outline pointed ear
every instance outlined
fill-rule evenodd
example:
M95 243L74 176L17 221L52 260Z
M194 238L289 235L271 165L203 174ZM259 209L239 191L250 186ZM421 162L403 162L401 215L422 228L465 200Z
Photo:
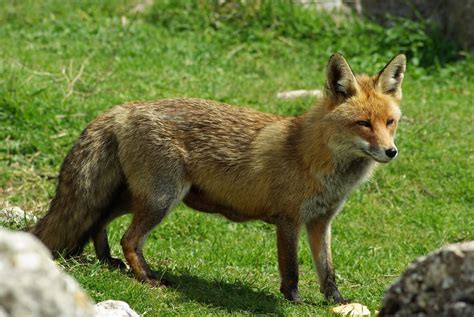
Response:
M377 88L382 92L393 96L398 99L401 99L402 93L401 86L406 68L406 56L403 54L399 54L392 59L379 73L377 79Z
M330 57L327 68L326 95L338 103L339 103L352 96L356 93L357 87L357 82L355 77L349 65L343 56L339 53L335 53Z

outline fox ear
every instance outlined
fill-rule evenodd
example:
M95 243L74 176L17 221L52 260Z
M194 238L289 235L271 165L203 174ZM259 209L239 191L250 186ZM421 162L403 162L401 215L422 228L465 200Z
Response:
M356 79L349 65L343 56L338 53L334 53L330 58L327 67L327 71L326 94L331 98L338 103L343 101L348 98L352 96L356 93L357 85Z
M406 56L403 54L399 54L392 59L379 73L377 77L377 86L379 90L386 94L392 95L396 98L401 99L402 93L401 86L406 68Z

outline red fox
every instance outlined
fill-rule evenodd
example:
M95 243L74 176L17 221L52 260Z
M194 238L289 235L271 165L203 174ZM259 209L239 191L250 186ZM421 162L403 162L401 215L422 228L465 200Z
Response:
M355 75L342 55L334 54L329 60L324 95L318 105L302 115L286 117L200 99L172 99L155 102L137 102L116 106L89 123L62 163L56 194L47 213L31 231L56 254L71 255L79 254L88 240L92 238L98 259L115 266L125 267L123 262L111 256L106 231L107 224L124 213L133 212L132 222L121 240L124 256L137 280L157 286L166 282L152 272L143 255L142 249L148 234L180 201L199 211L221 214L233 221L261 220L276 225L278 265L281 278L280 290L289 301L299 301L297 247L301 227L305 225L319 279L320 289L327 299L340 303L345 301L337 288L331 252L331 223L353 188L368 179L377 163L386 163L394 159L398 152L394 142L397 125L401 115L399 106L402 96L401 86L406 66L406 58L402 54L395 57L375 76Z

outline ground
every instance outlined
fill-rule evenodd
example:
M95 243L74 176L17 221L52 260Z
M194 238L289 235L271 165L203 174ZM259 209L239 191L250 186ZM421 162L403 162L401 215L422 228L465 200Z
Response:
M342 51L356 72L376 73L394 55L402 51L408 55L408 67L403 87L402 120L396 141L401 154L395 161L380 168L371 181L354 192L333 226L333 249L338 281L343 295L368 306L372 311L379 307L384 291L413 259L445 244L474 239L473 136L474 59L459 46L441 38L423 22L395 21L393 27L384 29L362 18L346 15L333 17L284 3L241 6L235 0L234 5L214 6L211 2L161 1L136 12L137 1L68 2L42 1L7 2L0 16L0 207L15 205L40 215L45 212L53 194L59 167L67 152L88 121L111 106L132 100L150 100L180 96L207 98L286 115L300 114L316 102L312 97L290 101L276 99L276 93L285 90L323 88L326 59L335 51ZM73 275L96 301L112 298L126 301L143 316L172 315L247 315L251 314L306 315L324 315L328 308L320 292L305 236L300 241L300 288L303 304L293 306L280 296L274 227L258 222L236 224L219 217L195 212L181 205L149 236L145 251L151 265L171 280L174 286L166 289L153 289L118 271L112 271L96 263L90 246L82 259L57 262ZM110 232L114 254L122 257L119 241L130 220L126 216L113 223Z

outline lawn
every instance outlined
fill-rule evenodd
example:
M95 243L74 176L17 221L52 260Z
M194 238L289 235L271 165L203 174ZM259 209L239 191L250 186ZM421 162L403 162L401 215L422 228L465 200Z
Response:
M459 47L442 38L424 22L394 21L394 26L386 29L361 18L348 15L332 17L283 2L259 2L243 7L235 3L216 7L208 1L158 1L143 10L137 10L137 1L7 1L0 12L0 207L15 205L39 215L45 212L53 194L61 162L88 121L112 106L131 100L151 100L181 96L206 98L286 115L302 113L317 102L311 97L286 102L275 97L282 90L322 88L324 84L325 65L332 52L341 51L357 72L376 73L394 55L403 51L409 58L404 84L403 117L397 139L400 155L395 161L380 168L371 181L354 192L333 225L333 252L339 286L343 295L368 306L372 311L378 308L384 291L414 258L449 243L474 239L474 128L474 58ZM175 315L324 315L329 307L320 293L305 236L300 241L300 291L304 302L300 305L289 304L280 296L274 227L258 222L235 224L217 216L197 213L181 205L148 237L145 253L150 263L174 283L169 289L154 289L137 282L128 275L97 264L89 246L81 259L58 262L68 273L72 274L95 300L115 299L126 300L141 316ZM122 257L119 241L130 220L127 215L113 223L110 229L113 253Z

